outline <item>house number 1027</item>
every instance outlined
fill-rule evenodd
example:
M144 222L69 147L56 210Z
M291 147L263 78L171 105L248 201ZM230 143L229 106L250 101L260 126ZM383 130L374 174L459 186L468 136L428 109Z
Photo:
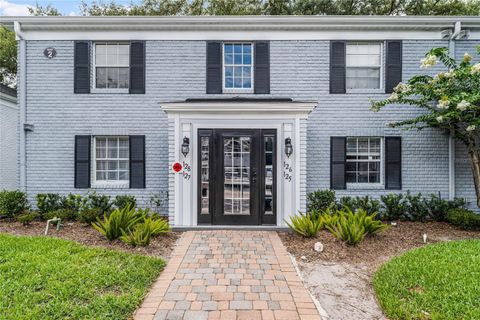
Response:
M292 174L293 170L290 164L284 161L284 179L290 182L292 179Z

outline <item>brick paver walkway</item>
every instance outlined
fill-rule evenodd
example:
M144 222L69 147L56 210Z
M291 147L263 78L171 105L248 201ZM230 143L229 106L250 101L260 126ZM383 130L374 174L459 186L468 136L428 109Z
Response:
M272 231L241 231L223 230L221 231L191 231L185 232L174 250L170 261L133 317L137 320L150 319L190 319L194 320L211 319L219 319L223 320L236 319L254 320L259 319L287 320L304 319L320 319L317 309L297 274L290 258L276 232Z

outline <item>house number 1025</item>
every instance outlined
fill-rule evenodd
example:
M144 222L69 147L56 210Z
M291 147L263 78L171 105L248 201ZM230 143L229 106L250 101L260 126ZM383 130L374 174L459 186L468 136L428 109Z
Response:
M292 178L292 174L293 170L290 164L284 161L284 179L290 182L291 182Z

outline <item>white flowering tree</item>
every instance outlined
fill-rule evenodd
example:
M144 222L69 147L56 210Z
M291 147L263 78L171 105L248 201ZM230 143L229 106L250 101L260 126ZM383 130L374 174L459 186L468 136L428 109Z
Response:
M480 207L480 76L480 63L472 64L472 56L466 53L458 64L454 59L450 57L447 48L434 48L426 54L425 58L421 62L421 68L426 69L435 65L439 62L444 64L448 71L439 73L433 77L428 75L417 75L413 77L406 83L400 83L394 90L390 97L381 101L372 101L372 110L376 112L387 105L393 104L404 105L412 105L423 109L422 114L414 118L389 124L393 127L402 127L409 129L438 128L452 134L455 138L466 145L472 169L477 199L477 206ZM477 55L480 55L480 45L477 49Z

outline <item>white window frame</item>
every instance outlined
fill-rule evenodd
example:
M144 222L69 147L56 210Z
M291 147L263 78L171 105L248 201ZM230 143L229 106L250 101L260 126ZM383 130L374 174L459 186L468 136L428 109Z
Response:
M223 93L254 93L254 81L255 77L254 72L255 71L254 66L254 57L255 57L254 53L255 47L254 42L248 41L227 41L222 43L222 53L221 57L222 61L222 85ZM251 88L226 88L225 85L225 44L251 44ZM241 66L243 67L243 60Z
M356 88L352 89L346 88L346 93L385 93L385 74L384 76L385 68L385 53L384 51L385 45L383 41L347 41L346 46L350 45L359 44L380 44L380 80L379 78L380 84L380 88ZM347 74L347 69L349 68L347 64L347 54L345 57L345 78ZM345 86L346 84L346 78L345 80ZM347 50L347 48L344 49ZM354 68L356 67L351 67Z
M367 182L347 182L347 189L384 189L384 166L385 158L384 149L385 151L384 145L385 141L384 137L374 136L348 136L346 138L348 143L349 138L361 139L359 138L372 139L380 139L380 160L379 158L380 166L380 181L371 183ZM350 161L346 159L347 155L347 148L345 151L345 162L360 162L372 162L368 160L363 161L355 160ZM358 144L357 146L357 154L358 152Z
M129 79L128 88L97 88L96 85L96 44L127 44L130 48L130 43L123 41L93 41L92 44L92 61L91 76L92 81L91 93L129 93L130 84L130 73L129 75ZM129 61L130 59L130 51L129 53ZM123 66L117 66L120 67L125 67ZM128 65L128 70L130 67ZM114 67L116 66L111 66Z
M97 180L96 174L97 172L97 165L96 146L97 138L127 138L129 141L129 137L125 135L99 135L97 136L93 136L93 141L91 153L93 162L91 166L92 170L91 174L92 188L129 188L130 183L130 179L124 180ZM130 158L126 159L127 158L118 158L115 160L127 160L130 164ZM130 167L129 169L129 176L130 174Z

